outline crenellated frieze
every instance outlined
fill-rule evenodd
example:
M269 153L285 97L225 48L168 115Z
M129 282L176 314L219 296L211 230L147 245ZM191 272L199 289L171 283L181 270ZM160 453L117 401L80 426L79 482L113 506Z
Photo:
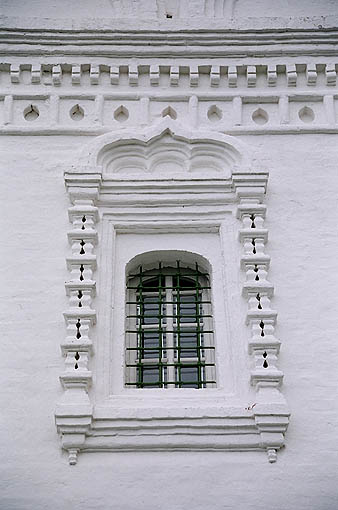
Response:
M170 86L199 87L244 88L284 87L291 88L324 86L331 87L336 85L338 64L334 62L281 62L277 64L270 64L266 62L253 63L233 62L227 62L219 58L214 58L210 61L201 58L195 62L160 60L156 63L151 63L143 60L131 64L123 61L112 62L106 61L69 63L59 62L55 63L45 62L0 62L0 72L2 79L2 84L28 85L63 86L106 86L123 86L124 90L129 87L157 86L162 83Z

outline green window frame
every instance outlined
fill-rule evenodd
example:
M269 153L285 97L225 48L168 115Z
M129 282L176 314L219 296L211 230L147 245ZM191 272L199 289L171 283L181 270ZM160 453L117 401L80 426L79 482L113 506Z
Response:
M141 265L137 271L127 276L126 377L126 386L130 388L190 388L201 389L215 386L215 350L213 336L213 329L211 291L209 275L201 271L196 263L194 268L182 266L178 260L174 266L170 267L159 262L157 268L144 271Z

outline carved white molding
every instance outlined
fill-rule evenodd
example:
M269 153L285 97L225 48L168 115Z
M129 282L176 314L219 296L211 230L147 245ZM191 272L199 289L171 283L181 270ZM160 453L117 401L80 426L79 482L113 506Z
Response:
M304 77L305 87L317 87L318 78L322 77L321 86L333 87L336 83L338 64L334 61L329 63L317 59L311 62L305 60L288 63L288 59L281 60L276 64L270 64L268 60L250 63L241 62L229 63L222 58L211 55L209 61L207 56L194 64L182 62L178 56L173 63L158 59L158 64L151 64L146 60L140 59L138 63L129 64L121 59L114 64L109 60L98 60L94 63L89 62L70 63L41 61L39 56L38 62L31 58L27 61L8 63L0 63L0 71L5 81L9 75L12 84L30 85L23 77L23 71L30 76L30 84L53 85L58 86L64 83L68 84L69 73L71 77L71 85L77 85L82 84L88 87L88 75L90 85L95 86L108 83L106 77L110 76L110 85L118 86L122 81L124 90L126 90L125 77L128 76L128 86L133 87L141 85L139 78L143 76L142 85L158 85L160 79L166 79L170 76L169 86L176 86L189 76L189 87L196 87L204 79L203 85L207 87L236 88L257 88L257 77L260 78L259 90L267 86L272 87L277 87L286 83L289 88L297 87L299 79Z
M119 132L122 126L130 130L158 124L161 118L167 117L203 130L232 134L250 133L254 134L313 133L319 132L334 133L338 130L337 104L338 94L325 89L318 92L300 92L295 96L283 90L272 94L263 89L258 93L232 92L219 94L209 91L189 93L185 90L181 92L150 93L139 94L123 92L95 94L12 94L0 96L0 134L35 135L53 134L98 135L114 130Z
M63 448L68 452L70 464L76 464L78 452L117 450L265 450L271 463L276 460L276 452L283 446L289 413L279 388L283 376L275 366L280 343L274 336L276 313L268 306L274 288L266 277L269 260L263 249L268 236L263 224L266 210L263 201L268 177L267 173L254 171L248 147L232 137L211 132L191 131L166 117L157 127L106 134L91 141L74 167L65 173L65 182L72 204L69 213L73 227L67 234L73 253L66 259L71 278L66 283L66 291L69 296L69 308L64 312L67 328L67 338L60 344L67 368L60 378L66 391L56 410L56 422ZM148 391L122 389L111 395L103 389L109 387L110 337L116 338L107 321L111 311L112 276L116 262L113 255L115 236L120 233L180 233L185 236L198 232L211 232L223 239L237 203L239 217L243 220L239 235L246 250L240 261L248 276L242 290L249 303L247 320L252 330L249 351L257 362L251 373L251 382L257 389L257 401L250 405L220 387L202 393L192 390L188 406L185 394L178 389L174 401L169 399L171 392L152 397ZM100 311L103 323L95 326L97 316L92 304L96 289L95 282L97 238L96 225L100 215L102 219L102 281L106 290L101 289L101 295L106 294L104 309ZM95 375L95 403L88 397L88 389L92 381L93 327L100 329L96 342L100 343L101 368ZM194 180L192 168L194 160L207 169ZM252 253L252 221L255 225L256 254ZM215 170L219 174L216 179L212 164L219 165L220 160L226 161L225 168ZM181 174L172 171L171 161L182 166ZM259 366L266 350L269 368ZM165 154L168 167L162 175L161 161ZM259 337L259 323L264 320L264 338ZM259 293L263 309L252 303ZM126 164L129 151L133 172ZM204 152L204 160L198 157L201 146ZM135 179L138 173L142 181L142 187ZM140 155L135 165L135 154Z
M163 45L168 56L184 56L189 45L189 56L204 58L210 54L214 56L227 54L236 58L238 54L260 58L273 57L277 55L304 56L333 56L337 55L338 25L337 16L291 17L263 17L231 18L225 8L223 17L217 5L223 1L228 5L231 0L205 0L214 7L204 10L195 8L199 0L194 0L194 8L185 17L167 18L166 13L161 13L157 20L155 12L142 8L142 16L137 16L137 28L129 17L122 18L86 19L84 24L80 19L24 18L0 18L0 51L8 55L37 55L41 54L49 56L82 55L97 55L111 57L124 56L128 58L133 48L133 54L138 56L155 55L163 55ZM168 45L168 36L175 38L175 45ZM285 37L286 29L290 37ZM138 36L142 30L142 39ZM77 37L73 38L75 29ZM136 15L132 14L133 21ZM180 5L185 1L181 0Z
M98 181L85 182L84 178L70 191L70 198L73 205L69 209L69 219L73 227L67 234L72 253L66 260L70 275L70 279L65 282L66 293L69 298L69 308L63 313L66 324L67 336L61 343L62 354L65 358L65 370L60 376L60 380L65 391L62 399L58 404L55 412L57 428L62 437L62 444L68 451L70 465L76 464L78 452L84 444L86 435L90 429L92 421L93 408L88 395L88 391L92 383L92 373L90 369L90 359L93 354L93 343L91 337L91 329L96 323L97 317L96 312L92 307L92 301L96 293L96 283L93 276L97 266L94 248L97 243L97 237L96 224L99 218L98 209L94 206L98 193Z
M247 276L243 286L242 292L248 303L246 322L251 330L251 337L249 341L249 352L253 359L254 366L251 371L251 383L257 390L257 401L255 405L255 413L256 423L264 439L270 463L277 461L276 452L284 445L284 436L288 423L289 411L285 400L280 390L283 379L283 373L278 369L277 364L280 347L280 342L275 335L275 328L277 317L277 312L271 308L271 299L274 293L274 286L268 279L268 272L271 258L265 253L265 246L268 240L268 231L264 225L266 214L266 207L263 203L266 190L261 186L254 186L249 188L241 183L235 186L239 203L237 210L237 216L242 222L242 226L239 231L239 239L243 245L243 254L241 258L241 266ZM276 404L275 416L270 415L270 407L272 402Z
M207 171L209 176L220 176L224 178L229 178L231 174L230 170L239 165L245 168L250 164L250 157L246 147L241 141L229 136L208 131L193 131L184 127L168 116L153 126L147 127L141 131L132 129L117 133L111 132L97 138L87 145L80 158L79 163L84 166L92 167L97 165L103 168L103 174L113 174L117 177L131 179L131 177L144 180L146 174L156 173L156 179L170 177L178 171L181 180L183 174L190 179L196 173L198 178L199 169L203 172ZM160 175L165 168L165 175ZM168 149L171 153L168 159Z

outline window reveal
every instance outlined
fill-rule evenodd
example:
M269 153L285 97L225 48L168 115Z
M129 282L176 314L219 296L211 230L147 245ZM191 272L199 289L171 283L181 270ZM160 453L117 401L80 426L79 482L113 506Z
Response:
M181 267L178 261L175 267L162 267L161 262L156 270L144 271L140 266L137 274L129 275L127 286L128 298L126 365L127 370L126 385L135 388L203 388L216 386L210 290L208 275L200 271L196 263L195 270Z

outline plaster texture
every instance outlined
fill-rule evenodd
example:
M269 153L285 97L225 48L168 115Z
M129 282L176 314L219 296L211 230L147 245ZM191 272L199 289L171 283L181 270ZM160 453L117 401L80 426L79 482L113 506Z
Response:
M303 54L304 46L298 45L297 56L278 47L274 56L267 53L266 67L283 62L278 71L277 89L271 102L263 97L268 89L266 69L264 80L259 77L249 100L247 70L257 49L251 44L251 54L240 54L239 81L230 101L223 98L232 89L225 80L216 91L210 84L211 63L224 67L224 80L235 57L217 56L208 50L203 58L211 60L207 75L200 69L199 86L191 88L191 72L184 67L194 65L189 56L189 44L180 57L174 56L174 44L162 47L163 58L170 58L170 65L182 66L179 85L169 85L169 68L160 69L159 86L150 84L151 72L148 67L142 77L142 65L160 65L159 58L147 48L148 56L139 59L139 89L127 81L135 45L120 60L119 80L108 108L99 96L112 93L111 70L102 68L98 86L90 83L89 62L102 62L100 36L92 55L75 47L60 57L50 44L44 53L36 41L30 53L14 41L2 43L0 131L2 185L0 191L2 228L0 317L2 325L0 367L1 381L0 510L105 510L112 507L121 510L173 510L203 509L228 510L335 510L338 506L337 474L338 454L338 387L337 310L337 150L336 83L328 85L325 65L335 61L336 50L329 37L316 46L316 56ZM284 448L279 451L277 463L269 464L262 451L161 451L95 452L80 454L77 466L69 466L55 429L54 410L64 393L58 379L65 365L59 347L66 334L62 313L69 305L63 283L70 277L64 260L71 253L66 235L70 228L67 210L70 205L63 174L77 167L88 147L99 135L129 129L141 130L163 121L161 113L168 105L177 110L178 119L193 132L209 130L233 136L248 149L256 169L270 172L265 203L268 209L265 225L270 234L266 247L271 259L269 279L274 285L273 308L279 312L275 335L282 341L278 367L284 374L282 392L288 403L291 415ZM64 18L64 26L72 32L69 16L90 18L83 26L106 26L106 18L119 17L135 31L128 6L117 8L117 2L31 2L1 2L4 16L22 16L15 26L53 26L52 17ZM227 290L236 312L228 318L236 334L240 383L246 406L255 402L255 391L250 385L249 331L245 321L247 306L239 285L244 279L239 262L242 247L234 232L232 250L238 261ZM286 26L285 17L304 16L304 27L318 24L318 18L338 14L337 2L271 2L255 1L255 17L270 15L270 26ZM224 23L256 28L246 15L253 2L240 0L232 4L236 18ZM32 64L62 65L62 85L53 84L51 66L45 83L39 67L32 76ZM297 59L297 88L288 88L286 67ZM40 117L34 122L23 121L23 110L31 104L39 106ZM69 116L69 110L80 102L89 116L75 123ZM270 115L268 124L255 124L252 115L260 107ZM206 103L223 111L222 121L208 120ZM129 118L121 123L112 116L120 105L128 106ZM313 109L316 119L302 122L298 114L303 105ZM316 61L317 84L309 85L307 64ZM80 61L80 83L72 83L72 64ZM198 14L202 2L189 2ZM98 284L104 284L105 274L100 274ZM193 234L194 243L198 249L198 234ZM101 375L94 373L94 388ZM207 21L194 21L201 29ZM11 81L10 68L19 81ZM20 63L19 76L12 70ZM96 346L102 337L93 335ZM98 308L98 325L103 311ZM52 100L62 92L60 102ZM191 96L198 96L198 108ZM231 366L236 374L236 358ZM172 97L171 86L179 97ZM98 394L91 390L95 402ZM99 285L97 303L101 300Z

